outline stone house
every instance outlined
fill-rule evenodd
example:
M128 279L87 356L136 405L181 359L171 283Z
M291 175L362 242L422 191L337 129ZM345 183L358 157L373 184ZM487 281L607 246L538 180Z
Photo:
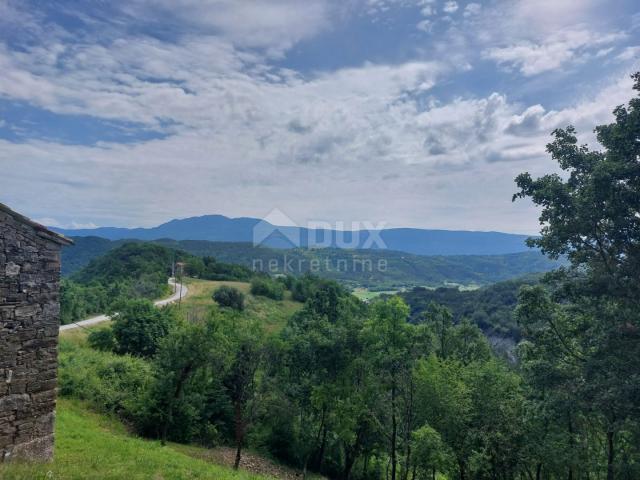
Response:
M60 253L62 246L71 244L71 240L53 232L0 204L0 462L16 458L35 460L49 460L53 454L53 430L55 415L57 372L57 352L60 308L59 301L60 267Z

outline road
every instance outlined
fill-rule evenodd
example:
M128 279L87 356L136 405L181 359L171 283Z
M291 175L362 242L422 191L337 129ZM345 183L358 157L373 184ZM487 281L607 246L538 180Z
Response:
M186 285L178 283L171 277L168 282L173 288L174 286L175 293L168 297L154 302L154 306L161 307L176 302L187 295L188 291ZM79 328L91 326L103 322L111 320L109 316L103 314L80 321L65 325L60 325L60 331L64 331Z

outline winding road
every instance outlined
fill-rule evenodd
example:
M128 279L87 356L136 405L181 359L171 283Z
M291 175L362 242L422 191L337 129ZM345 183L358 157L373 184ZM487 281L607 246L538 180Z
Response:
M154 302L154 306L161 307L176 302L187 295L188 289L185 285L177 282L171 277L168 282L174 289L175 292L171 296ZM65 331L77 328L81 328L91 326L103 322L111 320L111 317L103 314L80 321L60 326L60 331Z

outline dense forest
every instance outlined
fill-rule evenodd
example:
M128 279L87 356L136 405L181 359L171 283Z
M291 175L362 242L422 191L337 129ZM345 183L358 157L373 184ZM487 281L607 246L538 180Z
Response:
M518 301L518 293L522 286L538 284L542 275L530 275L528 276L497 283L473 290L465 290L449 287L443 287L432 289L417 287L399 294L410 307L410 322L415 323L421 322L430 305L434 303L447 307L451 311L455 323L459 323L465 319L469 320L489 336L509 337L517 342L520 338L520 330L515 317L515 311Z
M434 291L432 300L451 305L453 310L431 301L412 318L409 306L397 295L364 304L335 282L312 277L272 279L266 276L252 283L251 291L280 303L286 290L299 294L305 305L279 331L265 331L257 320L241 314L240 296L224 291L226 306L214 306L204 315L186 321L176 309L155 310L142 300L130 300L115 318L112 327L90 334L91 349L83 349L73 342L62 343L60 392L84 399L127 420L141 435L162 440L205 444L234 443L237 467L247 446L298 467L334 478L368 480L474 479L478 480L605 479L634 480L640 478L640 220L640 98L634 98L628 106L615 109L615 123L595 128L603 152L580 146L573 127L557 130L547 149L564 173L533 178L527 173L518 176L515 199L528 198L541 208L541 235L529 242L554 259L565 255L570 264L544 276L537 284L506 284L468 296L481 307L512 305L515 288L519 287L514 315L521 338L513 364L495 356L465 303L452 305L449 291ZM501 324L505 310L497 309L496 323ZM405 295L408 300L426 293L417 291ZM640 91L640 74L634 76L636 90Z

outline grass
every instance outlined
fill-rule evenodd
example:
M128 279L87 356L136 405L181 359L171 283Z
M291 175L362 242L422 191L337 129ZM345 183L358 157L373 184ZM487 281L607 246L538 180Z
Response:
M58 400L56 427L56 440L54 460L47 464L34 464L14 463L0 465L0 478L4 480L67 480L97 478L104 480L125 478L129 480L146 479L162 480L203 479L230 480L264 480L269 478L215 465L203 460L206 456L206 451L197 447L189 447L192 454L186 454L184 449L175 447L170 444L164 447L157 441L144 440L130 435L123 424L111 418L91 412L80 402L64 398Z
M221 281L212 281L196 279L185 279L189 290L188 295L182 302L182 307L187 317L202 315L216 302L212 299L213 292L222 285L226 285L236 288L245 294L245 309L243 313L247 318L254 318L260 321L267 333L277 333L285 326L287 321L291 316L302 308L302 304L292 300L290 292L286 292L285 298L281 301L250 295L250 284L243 282Z
M363 287L359 287L354 289L351 293L359 299L366 302L370 301L374 299L383 294L392 295L397 293L401 290L390 290L372 291Z

